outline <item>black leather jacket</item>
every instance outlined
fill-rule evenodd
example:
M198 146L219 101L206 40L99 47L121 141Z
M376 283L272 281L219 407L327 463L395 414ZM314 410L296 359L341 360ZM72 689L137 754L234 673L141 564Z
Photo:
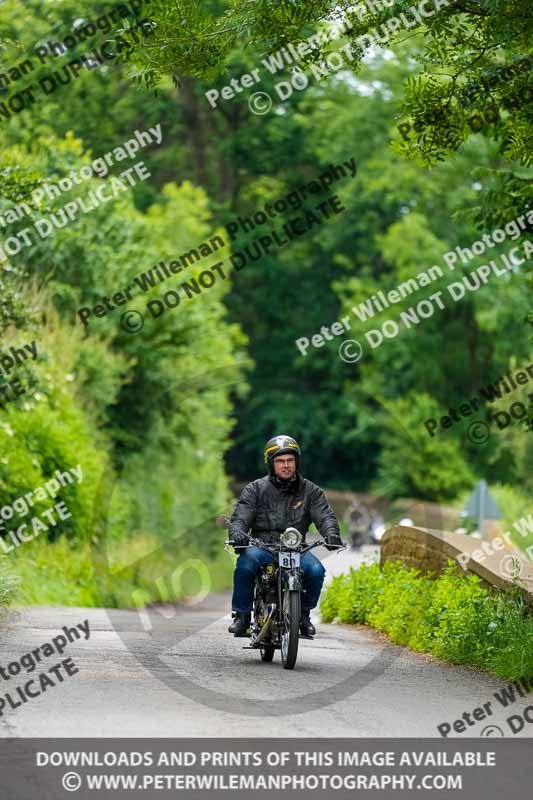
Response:
M247 533L251 530L251 535L266 541L277 541L281 533L289 526L295 527L304 537L312 521L324 538L332 534L340 535L338 523L335 514L329 505L322 489L310 481L298 475L296 480L291 482L282 481L272 476L265 476L246 485L242 491L231 518L231 528Z

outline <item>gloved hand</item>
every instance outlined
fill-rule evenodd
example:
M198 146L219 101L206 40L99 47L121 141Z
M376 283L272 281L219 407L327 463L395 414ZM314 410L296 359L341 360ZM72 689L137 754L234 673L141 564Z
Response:
M230 538L234 545L243 546L248 544L248 536L239 529L237 528L232 528L230 531Z
M335 534L329 534L326 538L326 548L329 550L334 550L336 547L344 545L339 535Z

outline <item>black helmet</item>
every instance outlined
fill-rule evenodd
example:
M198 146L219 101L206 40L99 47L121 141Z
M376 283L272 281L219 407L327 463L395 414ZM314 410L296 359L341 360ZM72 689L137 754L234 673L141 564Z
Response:
M273 474L273 457L284 454L294 454L296 459L296 466L298 469L299 459L301 453L300 448L296 440L289 436L283 435L272 437L267 443L264 450L264 461L268 465L270 474Z

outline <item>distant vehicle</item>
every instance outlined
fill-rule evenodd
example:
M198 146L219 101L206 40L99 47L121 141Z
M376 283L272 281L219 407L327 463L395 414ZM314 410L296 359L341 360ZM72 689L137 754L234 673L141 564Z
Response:
M346 511L344 517L344 521L348 529L348 533L352 549L357 550L364 544L370 543L371 539L371 517L365 506L356 499L354 499Z
M352 549L356 550L367 544L379 544L386 529L384 519L380 512L373 509L369 511L359 500L353 500L346 512L344 516L344 521L347 526Z

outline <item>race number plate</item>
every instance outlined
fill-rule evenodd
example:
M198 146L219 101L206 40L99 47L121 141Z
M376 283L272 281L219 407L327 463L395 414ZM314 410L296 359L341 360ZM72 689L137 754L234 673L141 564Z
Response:
M292 568L300 566L300 553L294 552L279 552L279 563L281 567L286 568Z

